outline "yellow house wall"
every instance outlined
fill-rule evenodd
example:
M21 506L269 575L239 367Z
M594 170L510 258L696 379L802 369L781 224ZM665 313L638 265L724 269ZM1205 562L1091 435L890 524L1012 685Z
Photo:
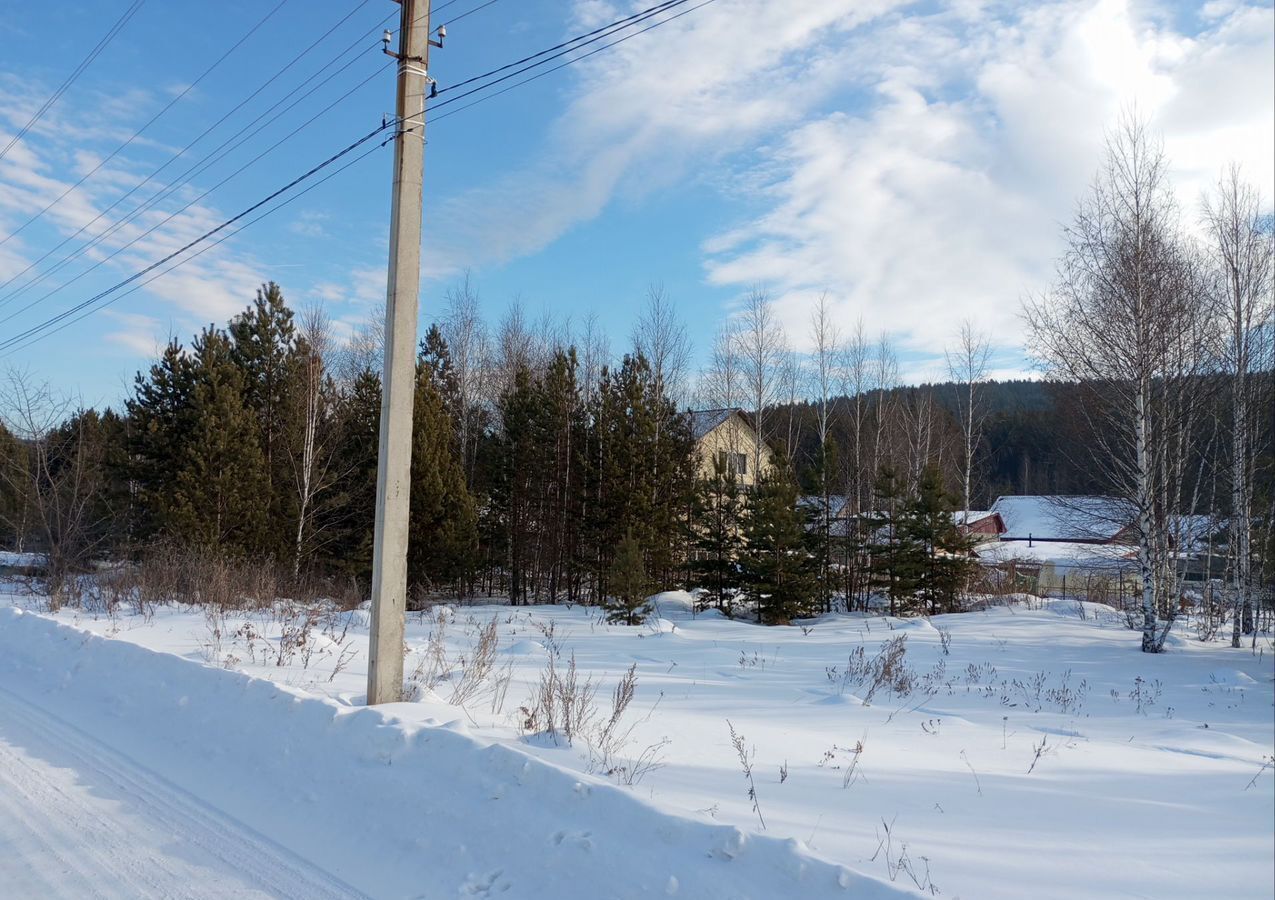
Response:
M713 473L713 462L719 451L746 454L748 471L737 478L737 483L742 487L754 487L757 482L757 474L754 470L753 457L756 440L755 431L738 416L732 416L701 439L698 444L700 472L702 477L711 477ZM771 464L773 455L769 447L763 442L761 448L761 456L763 469Z

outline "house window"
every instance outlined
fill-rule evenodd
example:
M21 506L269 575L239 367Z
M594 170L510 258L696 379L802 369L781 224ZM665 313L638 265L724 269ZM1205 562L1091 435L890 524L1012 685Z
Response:
M718 456L723 469L737 475L747 475L747 458L746 454L738 453L732 453L725 451L719 451Z

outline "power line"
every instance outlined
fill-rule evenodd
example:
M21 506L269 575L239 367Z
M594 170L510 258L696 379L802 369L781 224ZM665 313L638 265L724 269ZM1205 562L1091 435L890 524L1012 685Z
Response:
M111 160L131 144L137 138L182 99L201 82L275 14L289 0L279 0L278 4L274 7L220 57L191 83L175 96L158 112L122 144L94 166L91 170L34 216L0 240L0 247L41 217L72 192L82 185Z
M194 259L298 198L378 149L375 146L277 206L248 221L241 226L191 255L123 293L116 292L175 259L188 250L227 228L348 154L387 129L405 123L387 122L245 210L147 267L88 299L8 339L0 341L0 351L23 349L95 312L94 305L105 299L98 309L134 292L157 278ZM549 73L565 67L706 6L715 0L702 0L698 4L572 59L463 106L445 115L452 115ZM682 5L690 0L672 0L651 8L660 11ZM492 85L486 85L444 102L453 102ZM551 57L541 61L538 65L551 61ZM543 56L548 50L532 57ZM649 10L635 15L644 16Z
M363 0L360 4L352 9L322 35L305 49L295 56L289 62L211 125L189 142L180 150L142 180L133 186L125 193L113 201L96 215L93 219L80 226L74 233L64 238L56 245L47 251L20 271L0 283L0 289L4 289L30 271L67 244L74 240L111 211L151 181L232 115L252 100L273 83L289 69L307 55L317 46L343 24L360 9L371 0ZM56 265L51 269L24 285L19 289L5 298L0 300L0 306L5 305L11 299L29 288L57 270L77 253L81 253L95 244L92 239L60 264ZM145 208L145 203L134 210L134 214ZM151 197L152 201L165 191L161 191ZM347 47L338 56L344 55L351 48ZM103 229L102 235L107 235L107 229ZM278 6L268 15L273 15ZM90 173L85 178L89 177L94 173ZM50 209L52 204L43 211ZM293 93L300 88L294 88ZM176 189L170 184L169 188ZM188 169L187 174L192 170Z
M5 350L22 340L44 330L82 310L89 308L98 301L171 261L192 248L244 218L347 155L397 123L388 122L373 130L239 213L190 241L181 247L112 286L29 329L0 342L0 351Z
M179 267L195 259L229 239L236 236L249 227L285 207L367 157L383 147L383 143L370 148L276 206L247 221L241 226L206 245L185 259L177 261L163 271L155 274L136 285L110 298L100 309L141 289ZM62 322L55 327L38 334L15 346L0 345L0 351L7 350L18 352L45 338L53 335L93 314L98 309L86 309L73 317Z
M576 45L583 46L577 42L593 43L586 39L631 22L684 3L689 0L665 0L660 3L609 24L569 39L551 47L484 73L447 86L436 91L440 95L445 93L522 65L545 55Z
M135 0L94 47L52 94L37 110L0 152L0 161L24 137L39 120L61 97L115 37L142 6L145 0Z
M491 94L479 98L454 110L435 117L432 121L437 122L533 81L608 49L646 32L686 15L712 3L715 0L701 0L701 2L666 19L661 20L560 64L528 77ZM433 105L433 110L464 98L473 92L466 93ZM489 86L475 89L479 91Z
M386 63L292 131L189 202L129 241L116 249L67 281L0 319L0 325L9 321L69 286L145 238L209 195L301 131L380 74L393 63Z
M457 16L452 17L442 25L450 25L462 20L498 2L498 0L485 0L487 1Z
M177 179L161 188L122 217L27 283L0 299L0 307L5 306L27 290L82 256L85 251L104 242L143 213L172 196L183 186L210 168L278 119L282 114L270 118L259 127L254 127L308 85L308 89L282 112L294 108L360 59L357 55L320 81L314 82L317 77L365 39L366 35L362 35L242 128L188 168ZM202 193L116 251L113 256L155 230L198 202L294 135L366 83L381 70L378 69L349 91L261 153L248 163L240 167L212 188ZM119 198L73 235L65 239L17 275L5 282L5 286L73 239L157 174L177 157L173 157L158 170L123 196ZM348 15L322 37L272 77L272 82L347 19ZM42 297L43 299L67 286L106 260L99 260L96 264ZM245 100L213 126L214 127L243 105ZM269 81L256 91L253 96L270 83ZM187 149L200 139L196 138ZM10 320L11 315L0 321Z

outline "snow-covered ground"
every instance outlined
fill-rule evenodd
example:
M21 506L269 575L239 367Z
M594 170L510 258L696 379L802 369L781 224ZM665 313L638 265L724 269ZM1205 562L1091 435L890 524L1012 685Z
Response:
M224 862L217 851L269 834L264 860L308 860L325 889L356 889L373 896L688 897L893 896L906 890L968 898L1075 897L1270 897L1275 891L1275 770L1263 767L1275 753L1275 685L1269 641L1260 655L1174 635L1165 655L1147 656L1113 610L1068 601L919 620L834 616L801 626L768 628L690 612L684 595L663 595L657 620L635 627L604 624L597 611L578 607L458 607L409 616L406 668L418 699L370 711L362 707L367 639L364 612L311 620L280 609L224 618L164 608L146 616L62 611L52 618L0 608L0 768L61 768L59 753L99 756L54 739L66 727L155 776L214 820L232 823L210 861L182 854L183 864L215 874ZM558 673L593 679L598 720L571 742L541 730L532 698L551 658ZM608 753L596 744L618 680L633 665L637 693L615 730L628 740ZM873 688L874 662L890 641L896 655L890 683ZM0 846L19 847L0 872L40 855L11 842L0 824ZM94 803L114 800L90 765L85 786ZM497 641L481 680L483 629ZM741 765L740 749L751 764L755 804Z

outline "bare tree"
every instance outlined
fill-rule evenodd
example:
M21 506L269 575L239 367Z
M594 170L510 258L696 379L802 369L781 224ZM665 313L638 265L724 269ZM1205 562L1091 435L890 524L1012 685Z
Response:
M1257 190L1243 181L1238 166L1232 165L1221 177L1211 198L1205 198L1204 216L1212 241L1213 285L1223 329L1220 358L1230 378L1232 416L1230 545L1233 564L1231 579L1235 608L1232 645L1239 648L1241 634L1253 631L1252 530L1254 465L1258 455L1252 423L1254 404L1252 374L1271 362L1260 357L1273 341L1272 320L1275 315L1275 297L1272 293L1272 231L1263 227L1261 199Z
M754 471L757 477L761 477L762 444L769 436L766 418L768 407L774 405L780 394L780 378L786 347L786 338L775 313L772 300L764 290L755 287L750 293L739 316L738 329L735 336L745 395L750 406L757 435L753 453Z
M336 451L340 437L334 411L335 389L328 372L328 361L334 353L336 344L329 317L320 306L312 306L301 311L298 347L300 390L296 392L297 414L300 426L299 447L288 447L293 470L298 509L294 546L293 575L297 576L306 553L313 550L318 528L318 499L338 481L340 474L335 467Z
M784 346L781 351L778 374L777 399L784 407L785 425L785 452L790 460L794 457L800 438L800 421L797 415L803 384L806 379L805 370L801 357L790 347Z
M810 335L813 349L810 373L816 398L817 428L821 448L826 447L830 429L832 394L844 380L841 370L844 360L841 345L841 336L833 318L827 292L821 294L812 312Z
M1117 495L1127 500L1136 511L1141 598L1143 652L1160 652L1176 611L1176 571L1169 549L1172 524L1180 502L1193 416L1199 413L1200 378L1206 360L1201 348L1208 317L1197 265L1178 230L1177 211L1167 184L1165 156L1143 122L1127 113L1107 140L1106 161L1066 234L1068 247L1060 263L1057 284L1048 294L1025 303L1030 348L1051 375L1080 382L1090 395L1083 412L1089 417L1093 463Z
M740 359L737 322L729 319L720 325L714 339L711 359L708 367L702 375L698 389L700 405L706 408L738 408L744 401L742 363Z
M586 315L580 335L581 355L581 376L580 385L582 397L587 400L595 395L600 383L602 370L611 364L611 352L607 335L600 325L596 313L591 311Z
M339 384L346 388L361 374L368 371L377 373L381 372L385 340L385 326L384 303L369 311L368 315L355 326L344 342L335 360L334 370Z
M488 332L480 311L478 296L467 272L464 281L446 291L446 306L441 328L450 352L457 393L457 433L468 487L473 488L478 443L484 424L483 400L488 396L486 382L490 374L488 359L490 352Z
M976 332L971 321L966 319L961 326L956 347L946 351L946 358L950 376L957 385L957 410L963 437L962 478L962 501L965 517L969 514L971 503L971 486L975 452L980 441L984 417L981 401L980 383L986 378L990 354L990 341L986 333Z
M841 367L842 393L850 399L851 452L847 456L849 475L847 485L853 505L851 510L857 514L862 511L865 498L863 470L864 446L863 437L870 377L870 349L861 317L857 322L854 331L844 347L844 358Z
M0 387L0 421L16 439L18 447L0 470L0 477L25 513L27 521L10 523L15 528L33 529L47 556L51 595L59 594L61 580L86 567L104 538L101 519L104 512L101 493L103 483L102 444L97 413L80 410L72 399L58 395L48 384L37 384L19 370L11 369Z
M876 395L873 448L869 483L875 480L881 465L885 461L887 429L897 404L895 394L899 379L898 359L886 333L882 332L877 343L876 354L870 368L873 390Z
M691 355L691 344L684 324L677 315L676 311L661 285L653 284L648 287L645 305L633 329L632 340L634 350L644 356L650 365L657 390L673 401L676 407L681 408L686 398L686 377Z

